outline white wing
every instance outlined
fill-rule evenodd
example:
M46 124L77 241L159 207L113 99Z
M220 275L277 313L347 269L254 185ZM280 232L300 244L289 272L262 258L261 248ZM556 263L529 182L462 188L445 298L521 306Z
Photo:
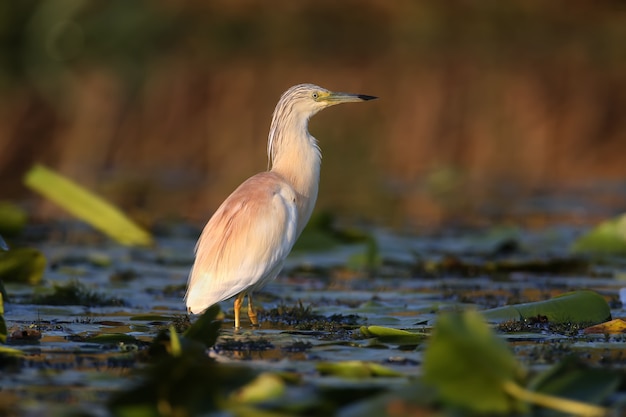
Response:
M199 313L215 303L225 300L248 289L261 286L276 276L282 267L283 262L295 243L297 222L296 194L283 178L275 173L265 172L250 178L241 185L226 199L206 225L196 247L196 259L190 274L186 298L187 307L193 313Z

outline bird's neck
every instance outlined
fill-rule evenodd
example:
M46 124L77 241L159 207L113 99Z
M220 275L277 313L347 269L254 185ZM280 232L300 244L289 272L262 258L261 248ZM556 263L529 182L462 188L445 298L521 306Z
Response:
M302 232L311 215L317 198L321 160L321 153L316 140L308 131L308 120L299 123L285 124L280 127L272 126L270 133L270 147L269 152L271 171L281 175L293 188L297 195L298 219L298 235Z

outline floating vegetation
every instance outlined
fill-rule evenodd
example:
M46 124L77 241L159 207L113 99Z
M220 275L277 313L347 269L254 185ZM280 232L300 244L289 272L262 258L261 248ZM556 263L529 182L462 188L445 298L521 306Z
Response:
M88 343L92 343L106 345L146 345L133 336L123 333L100 333L102 334L83 336L78 336L73 340Z
M147 289L151 293L160 293L164 295L174 296L178 296L183 297L186 292L186 284L179 284L177 285L168 285L159 290L151 289Z
M54 306L73 305L77 305L89 307L118 306L126 305L123 301L114 297L109 297L98 292L90 290L83 284L74 279L66 284L53 284L53 292L50 294L43 294L34 296L30 303L38 305L50 305Z
M334 332L342 330L353 329L359 325L361 318L355 314L344 315L340 314L334 314L327 317L313 312L311 306L304 306L300 301L296 306L290 306L280 305L267 311L259 309L258 316L260 322L268 322L275 326L283 326L303 331L305 330L316 331Z
M9 328L8 340L13 343L24 343L37 342L41 339L42 335L40 330L36 328Z
M184 333L190 328L191 324L191 323L190 319L188 315L176 315L171 322L171 324L177 333ZM210 329L206 330L210 331Z
M108 268L112 266L112 260L110 255L102 251L94 250L90 250L82 252L65 253L50 260L50 268L56 270L68 266L73 267L83 265L99 269Z
M187 331L183 336L179 336L172 326L168 332L161 332L155 339L151 347L150 365L141 372L141 380L131 389L117 393L109 400L109 408L116 415L138 415L153 416L170 415L191 416L218 410L226 405L224 400L253 379L258 372L239 366L220 365L205 353L205 349L212 346L219 334L219 307L213 305Z
M591 322L561 322L555 323L551 322L544 316L538 316L520 320L515 320L503 322L497 325L498 330L505 333L547 333L559 335L564 335L574 337L580 335L581 331L591 325Z
M367 338L375 338L382 343L388 343L403 346L411 346L415 347L425 341L428 336L427 334L419 332L411 332L404 330L379 326L361 326L360 333Z
M116 392L109 401L109 407L114 414L120 416L135 415L154 416L169 415L192 416L219 410L225 405L223 399L254 378L256 372L242 366L230 366L217 364L214 360L203 354L198 354L187 350L183 350L177 354L164 355L156 362L141 373L142 379L136 386L126 390Z
M405 376L404 373L395 371L385 366L374 363L361 361L344 361L340 362L321 362L317 364L316 369L323 375L328 375L337 376L345 378L358 378L356 379L372 377L401 377Z
M0 280L9 283L24 283L32 285L38 284L41 280L46 266L46 260L42 253L38 250L33 248L14 248L9 251L0 251Z
M219 353L224 351L233 352L241 352L246 353L264 351L276 348L267 338L248 338L244 339L224 338L220 342L215 345L215 351Z
M475 277L488 274L496 276L519 272L566 275L571 274L583 274L589 272L590 266L588 261L578 256L564 257L543 257L524 255L508 255L504 257L491 258L482 256L478 257L474 254L468 256L447 254L438 260L420 260L414 267L414 273L420 276L435 277L450 276Z
M296 341L288 345L281 347L281 351L282 350L286 352L294 353L305 352L309 350L313 347L312 343L308 342L298 341Z
M583 252L592 253L596 255L622 255L626 254L626 213L620 215L615 218L603 221L592 230L580 237L573 243L571 248L573 252L578 253Z
M548 321L554 323L574 323L597 324L611 319L610 307L605 299L595 291L575 291L562 294L547 300L529 303L510 305L483 311L488 320L495 322L520 319L525 320L531 320Z
M322 276L291 273L256 298L261 326L237 330L223 323L224 315L215 305L200 316L187 316L182 305L188 269L176 264L161 264L152 256L137 257L137 249L68 248L42 245L41 251L56 260L46 279L72 275L74 265L89 272L82 281L65 281L48 289L12 282L7 289L20 304L7 304L7 346L0 346L0 383L7 387L0 394L0 405L10 394L15 398L14 409L19 410L33 396L32 386L42 386L36 395L38 403L60 407L59 416L74 413L91 414L73 404L94 404L95 415L106 414L105 403L113 415L199 415L213 412L234 414L377 416L442 413L472 414L474 405L441 394L442 387L420 378L427 366L445 366L448 371L458 372L455 357L464 358L469 365L454 378L475 386L476 363L499 361L499 353L468 346L442 354L441 364L431 365L433 326L438 327L445 312L505 305L505 310L484 311L496 325L497 337L471 325L468 332L458 323L451 328L467 341L477 338L491 345L494 337L508 348L521 375L513 386L506 382L489 390L512 404L526 404L526 390L534 389L534 376L544 375L547 365L557 366L574 357L580 362L580 376L572 366L556 372L553 382L536 383L542 394L618 408L617 400L623 393L622 385L616 386L614 368L623 369L624 322L619 320L587 326L623 314L619 296L621 264L593 265L594 275L570 275L575 268L539 273L521 264L505 273L476 269L477 276L437 271L437 280L414 273L414 257L393 265L401 273L354 279L335 272L344 268L321 258L318 263ZM474 252L474 265L521 256L534 258L518 235L518 244L486 245L485 255ZM585 387L585 375L609 381ZM472 260L464 249L444 255ZM445 257L436 252L423 258L438 262ZM576 387L598 394L592 397L576 394ZM47 375L45 381L32 379L31 372ZM569 394L553 387L571 384ZM533 414L545 405L526 408ZM493 399L482 398L480 404L493 404ZM590 369L600 369L609 373L587 373ZM114 280L115 294L108 290ZM598 291L578 291L582 288L592 288Z
M108 279L112 282L129 282L139 277L139 274L135 270L131 269L126 269L120 270L114 272Z
M531 404L570 414L585 416L605 416L609 410L586 402L599 402L607 398L619 384L620 376L615 372L606 373L601 391L593 396L577 394L573 395L575 391L583 392L589 389L596 392L597 377L578 369L554 368L535 377L535 382L526 387L528 374L503 340L497 337L490 330L479 313L470 311L460 314L445 314L440 317L424 355L424 381L437 389L438 395L445 404L466 412L507 414L528 412Z

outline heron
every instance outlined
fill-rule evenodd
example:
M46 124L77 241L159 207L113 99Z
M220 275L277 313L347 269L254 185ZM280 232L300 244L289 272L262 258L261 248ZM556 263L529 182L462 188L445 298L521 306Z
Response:
M258 320L252 298L252 293L277 277L283 266L285 259L310 218L318 195L321 159L321 152L316 139L308 132L308 120L322 109L342 103L367 101L377 98L369 95L334 92L313 84L300 84L289 88L280 98L273 113L267 144L268 170L257 174L244 181L217 209L204 228L196 245L194 262L189 277L185 299L188 312L194 314L201 313L211 306L234 296L234 324L236 329L240 328L240 312L246 294L248 298L248 315L252 326L258 326Z

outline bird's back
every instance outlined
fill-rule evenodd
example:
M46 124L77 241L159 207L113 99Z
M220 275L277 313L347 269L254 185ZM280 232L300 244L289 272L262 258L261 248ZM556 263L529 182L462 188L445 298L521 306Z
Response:
M193 313L199 313L215 303L225 300L247 289L262 286L278 274L297 237L297 220L296 193L281 175L273 172L264 172L250 178L242 184L226 199L206 225L196 246L196 258L190 274L186 299L187 308Z

